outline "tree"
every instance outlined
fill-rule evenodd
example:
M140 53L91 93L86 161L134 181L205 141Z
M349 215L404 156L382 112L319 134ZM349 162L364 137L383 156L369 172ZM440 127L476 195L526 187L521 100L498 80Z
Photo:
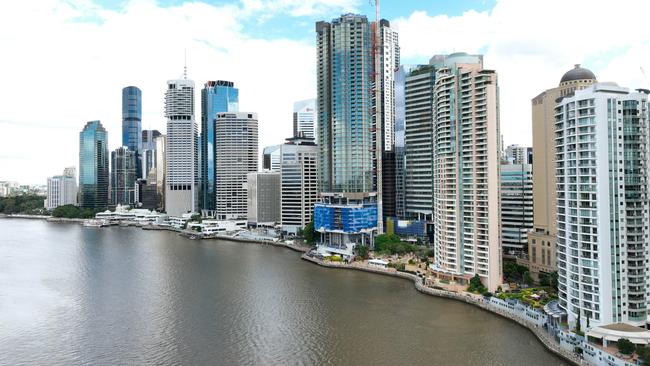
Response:
M643 366L650 366L650 348L641 345L637 345L636 350L636 352L639 357L641 362L640 364Z
M360 245L356 246L357 255L362 258L364 259L368 259L369 257L369 249L367 246L363 245Z
M532 285L533 283L533 281L532 276L531 276L529 271L525 271L523 274L523 281L528 285Z
M557 293L558 291L558 273L559 272L555 271L551 273L549 277L550 277L550 284L549 284L552 290Z
M476 275L474 277L470 279L468 290L470 292L483 294L481 293L484 293L488 291L482 283L478 274L474 274Z
M628 339L624 338L620 338L617 343L617 345L619 352L625 355L631 355L634 351L635 347L633 343Z
M314 244L316 238L313 221L312 221L308 223L307 224L303 230L303 234L305 241L309 244Z
M541 272L540 274L539 272L539 282L541 286L545 286L550 287L550 275L546 273Z
M579 311L578 313L578 317L576 323L576 328L575 326L576 333L580 334L582 333L581 328L581 315Z

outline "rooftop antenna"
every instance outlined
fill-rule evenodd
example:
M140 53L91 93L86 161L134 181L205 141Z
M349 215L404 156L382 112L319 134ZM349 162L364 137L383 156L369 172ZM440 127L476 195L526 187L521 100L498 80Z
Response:
M186 81L187 79L187 66L186 51L186 47L184 50L184 71L183 76Z

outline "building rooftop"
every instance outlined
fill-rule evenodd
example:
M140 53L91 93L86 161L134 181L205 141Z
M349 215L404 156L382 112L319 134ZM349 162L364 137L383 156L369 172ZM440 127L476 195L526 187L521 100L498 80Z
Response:
M580 64L575 64L574 68L568 71L563 75L561 79L560 84L572 81L581 80L596 80L596 77L593 72L585 68L581 68Z

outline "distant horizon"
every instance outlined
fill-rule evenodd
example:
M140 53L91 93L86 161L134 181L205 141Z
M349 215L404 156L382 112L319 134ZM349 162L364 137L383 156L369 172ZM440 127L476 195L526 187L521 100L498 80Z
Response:
M132 85L141 89L143 96L142 129L156 129L166 134L163 104L166 81L182 77L186 59L188 79L195 81L195 121L200 124L200 90L208 80L231 80L240 92L240 111L258 112L260 133L259 151L268 146L279 144L292 135L293 102L316 97L315 21L327 21L349 12L364 14L373 22L375 9L365 0L270 1L258 0L197 2L136 0L125 2L44 0L39 2L0 3L0 46L7 56L0 63L8 73L0 97L4 101L0 116L0 180L31 184L45 184L47 177L60 174L66 166L78 166L78 135L87 121L99 120L108 131L109 151L121 146L121 88ZM557 0L544 3L543 7L516 0L435 2L382 3L381 14L398 31L402 64L426 64L431 56L462 51L483 54L485 67L498 72L500 91L501 127L505 145L532 146L530 101L541 92L557 86L563 74L578 63L595 73L599 81L612 81L628 89L650 88L646 72L650 72L650 34L644 28L650 8L650 2L623 1L613 6L607 3L576 1L567 3ZM607 27L595 26L583 19L607 20Z

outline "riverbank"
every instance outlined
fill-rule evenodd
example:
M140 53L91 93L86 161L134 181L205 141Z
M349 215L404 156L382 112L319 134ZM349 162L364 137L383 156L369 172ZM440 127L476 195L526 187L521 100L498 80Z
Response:
M477 307L485 311L495 314L512 321L529 330L542 344L547 350L575 365L589 365L585 361L576 356L573 352L568 351L564 349L542 328L521 318L491 306L483 300L483 296L467 293L463 294L429 287L424 285L421 277L413 274L398 271L392 268L385 269L379 268L374 268L355 262L350 264L339 262L326 262L310 256L306 253L301 256L302 259L323 267L356 270L377 274L395 277L413 281L416 290L427 295L441 297L466 303Z

